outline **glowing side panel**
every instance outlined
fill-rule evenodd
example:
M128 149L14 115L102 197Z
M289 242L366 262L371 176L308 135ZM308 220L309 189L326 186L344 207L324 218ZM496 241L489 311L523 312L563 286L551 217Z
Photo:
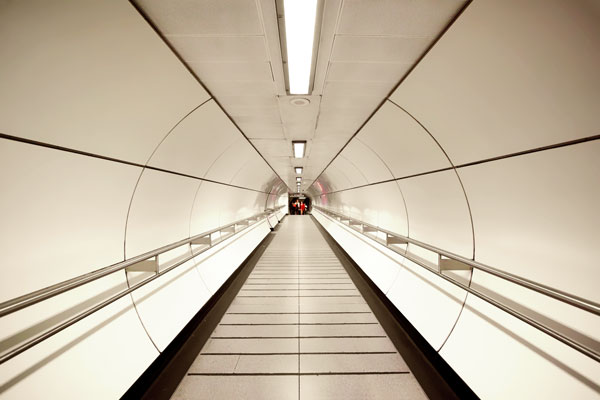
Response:
M2 301L24 294L123 260L124 225L130 197L141 169L134 167L56 150L0 139L0 221L0 297Z
M454 171L445 171L438 173L420 176L399 181L400 186L407 204L411 237L444 249L471 258L473 251L473 239L469 212L464 193Z
M131 206L127 223L127 231L126 252L127 258L149 251L185 238L189 237L189 222L194 197L200 181L190 178L146 169L141 177L136 189Z
M203 177L216 159L240 136L239 132L215 102L211 100L187 116L164 140L157 149L148 164L154 166L187 174L198 177Z
M567 398L588 399L597 399L600 388L600 364L555 340L549 336L514 318L474 296L469 295L466 306L454 331L440 353L444 358L480 398L491 399L524 398L563 399Z
M158 355L138 319L130 299L126 296L12 359L0 366L0 387L3 399L59 398L64 399L98 399L119 398ZM16 313L2 319L2 340L6 340L8 327L30 328L26 332L47 328L49 322L61 320L67 315L72 315L74 309L82 310L91 305L86 300L97 296L103 299L109 294L126 288L123 273L110 276ZM69 376L68 385L65 381L65 374ZM23 336L23 330L18 335Z
M600 106L600 80L597 75L600 62L600 25L598 21L598 3L593 1L564 1L560 0L532 1L507 0L503 1L473 1L390 98L405 108L428 128L448 153L455 164L484 159L598 134L598 110Z
M0 47L3 61L0 65L0 129L3 133L140 163L145 163L154 149L174 125L194 108L209 98L208 94L129 2L117 1L84 2L61 0L50 2L39 0L22 2L3 2L0 6Z
M598 302L600 298L597 284L600 280L600 271L597 267L600 254L600 216L598 212L600 201L600 188L598 181L600 174L600 141L595 141L506 159L459 169L469 198L477 232L477 260L523 277L561 289Z

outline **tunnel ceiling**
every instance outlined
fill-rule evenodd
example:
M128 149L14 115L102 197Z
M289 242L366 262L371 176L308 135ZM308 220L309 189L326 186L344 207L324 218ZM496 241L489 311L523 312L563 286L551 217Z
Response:
M166 2L159 0L135 0L134 2L227 112L256 148L290 188L296 187L293 166L303 166L303 191L312 183L381 102L407 73L463 6L466 0L439 2L431 0L417 2L406 0L334 0L322 1L322 19L312 95L302 96L311 100L308 106L294 106L289 101L294 97L286 94L277 15L282 6L275 0L207 0L201 1L177 0ZM292 140L307 140L306 158L299 160L292 157Z

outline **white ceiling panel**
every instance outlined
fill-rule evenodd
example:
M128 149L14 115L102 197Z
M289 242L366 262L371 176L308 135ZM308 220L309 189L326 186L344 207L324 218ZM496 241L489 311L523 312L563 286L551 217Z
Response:
M448 153L451 159L457 164L499 156L598 134L598 112L600 108L600 25L598 21L598 2L547 0L542 3L503 0L495 2L473 2L459 19L460 23L451 28L390 98L405 107L428 128Z
M364 122L370 113L370 110L347 108L347 109L336 111L335 113L331 112L324 113L320 115L317 127L317 132L325 133L330 132L333 134L342 134L348 136L354 133L349 131L354 129L354 130ZM321 136L317 134L314 136L318 137Z
M336 36L331 59L333 61L358 62L381 62L412 63L422 55L431 41L431 38L412 38L368 36Z
M279 108L275 106L276 107L263 107L256 105L244 105L244 106L228 104L226 108L228 112L228 114L234 117L239 116L259 116L264 115L268 118L274 115L279 116Z
M388 94L393 86L388 82L361 81L349 82L334 82L328 81L325 85L323 97L328 98L332 98L336 99L351 97L372 97L380 99L380 100Z
M188 62L231 62L268 61L268 57L266 51L263 36L211 36L171 35L167 38L177 49L178 53Z
M413 63L400 64L402 63L386 63L364 62L359 63L351 62L332 62L329 67L327 78L328 82L337 81L364 81L387 82L391 82L395 84L407 73Z
M378 182L394 178L393 176L382 160L365 144L358 140L353 140L345 147L341 154L341 156L351 161L362 173L365 176L369 183Z
M134 0L158 26L163 34L188 34L211 35L259 35L263 33L256 6L255 0L172 0L168 1L160 0Z
M220 104L222 104L227 111L231 107L249 107L266 108L270 108L277 107L277 103L275 97L269 96L263 96L241 94L237 96L223 96L215 95Z
M308 140L313 138L315 133L314 124L312 127L304 125L305 124L293 125L288 124L284 126L284 130L285 136L291 139L296 140Z
M254 124L259 125L271 126L275 125L281 127L281 122L279 114L269 113L264 116L251 115L239 116L234 117L235 123L243 125L250 125Z
M365 143L382 158L391 170L396 178L443 168L450 167L450 163L440 148L427 132L406 113L391 103L387 101L357 135L357 139Z
M275 94L275 87L273 83L265 81L260 82L242 81L209 81L205 80L204 83L211 93L219 93L219 96L235 96L241 93L263 96L271 96Z
M202 81L220 80L223 81L264 81L271 82L273 81L269 62L237 62L233 63L211 62L203 62L201 63L188 63L192 69Z
M452 18L460 7L464 4L466 0L421 0L417 1L411 0L344 0L341 16L338 28L338 34L363 35L388 35L410 37L425 37L435 35L441 26L445 26Z
M248 138L258 138L279 139L283 137L283 129L281 124L274 124L268 125L261 123L241 123L237 125L244 133Z
M251 141L259 151L262 154L266 157L270 157L272 156L279 157L290 156L292 151L291 145L289 141L282 139L253 139Z
M199 177L203 177L214 161L235 141L239 139L239 132L213 100L211 100L193 112L177 125L161 143L148 162L149 165L180 172Z
M316 118L319 111L321 96L295 96L291 98L288 96L278 96L278 103L282 117L283 122L292 124L305 123L311 123L311 121L316 121ZM303 98L310 100L310 104L302 106L297 106L290 103L290 99Z
M370 115L375 108L381 103L385 96L368 96L355 93L356 94L340 95L327 95L323 96L321 110L323 114L329 114L333 111L337 114L348 114L356 118L360 114L361 117ZM389 90L393 88L391 84ZM330 110L330 108L336 109L334 110Z
M85 2L43 2L0 2L0 29L3 38L0 51L0 131L12 135L144 164L165 135L187 114L210 97L128 2L99 1Z

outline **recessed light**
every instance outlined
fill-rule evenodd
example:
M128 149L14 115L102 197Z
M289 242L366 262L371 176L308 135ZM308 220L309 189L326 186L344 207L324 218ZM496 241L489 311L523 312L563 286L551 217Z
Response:
M303 181L302 180L302 178L300 177L296 177L296 181L299 182Z
M305 154L306 142L307 141L292 141L294 156L296 158L303 158Z
M291 104L295 106L299 106L302 107L307 105L310 104L310 100L305 98L292 98L290 101Z
M303 168L301 167L295 167L295 173L298 174L302 174Z

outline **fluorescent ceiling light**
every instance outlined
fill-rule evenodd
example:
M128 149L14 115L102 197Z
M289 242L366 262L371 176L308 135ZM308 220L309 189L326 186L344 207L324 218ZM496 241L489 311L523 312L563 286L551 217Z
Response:
M309 90L313 51L317 4L317 0L284 0L284 11L287 51L287 59L289 82L289 88L290 94L309 94Z
M306 141L293 141L292 143L293 145L294 157L297 158L303 158L305 154Z
M296 177L296 181L299 182L303 181L302 180L302 178L300 177Z
M295 167L295 173L298 174L302 174L303 168L301 167Z

